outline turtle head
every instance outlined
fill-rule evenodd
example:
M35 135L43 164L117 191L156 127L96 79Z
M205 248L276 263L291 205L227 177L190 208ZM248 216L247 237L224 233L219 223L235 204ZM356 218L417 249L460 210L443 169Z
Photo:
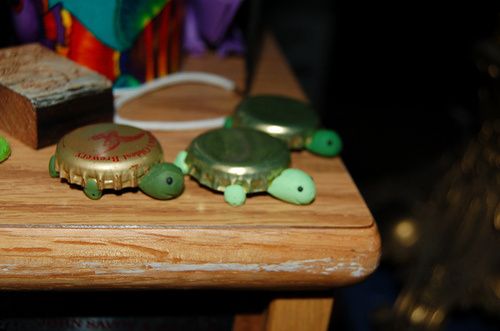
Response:
M339 154L342 148L342 141L340 137L337 133L331 130L322 129L315 131L312 137L308 143L306 143L306 148L310 151L314 153L322 156L331 157Z
M315 184L311 177L306 173L298 169L285 169L278 177L273 180L268 189L268 192L275 197L282 200L290 203L302 205L311 203L314 199L316 195L316 189Z
M143 178L139 181L139 187L143 192L152 197L163 200L175 198L182 193L184 186L184 177L182 171L176 166L170 163L160 163L153 166Z

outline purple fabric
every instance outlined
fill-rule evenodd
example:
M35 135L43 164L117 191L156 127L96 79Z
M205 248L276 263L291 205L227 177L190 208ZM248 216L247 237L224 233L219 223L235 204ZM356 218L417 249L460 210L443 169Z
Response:
M241 4L242 0L192 0L201 34L208 42L215 45L221 42L234 18L235 15Z
M192 54L198 55L202 54L206 51L206 47L204 42L200 34L197 23L195 11L192 4L192 1L188 1L186 6L186 10L184 26L183 40L183 44L184 50Z
M20 6L19 10L12 9L11 14L12 20L16 35L18 41L22 43L36 42L41 38L42 34L41 24L40 17L41 9L40 11L38 0L21 0Z
M245 45L243 36L242 31L236 28L233 28L217 49L217 54L223 57L232 54L245 54Z
M57 5L51 8L50 10L54 16L56 22L57 30L57 43L62 44L64 44L65 40L65 29L63 25L63 20L61 15L62 9L63 9L62 4L57 4Z
M232 53L244 53L244 44L241 32L232 27L233 20L243 0L188 0L185 22L185 31L184 46L185 50L193 54L200 54L204 52L207 44L216 48L219 55L223 56Z

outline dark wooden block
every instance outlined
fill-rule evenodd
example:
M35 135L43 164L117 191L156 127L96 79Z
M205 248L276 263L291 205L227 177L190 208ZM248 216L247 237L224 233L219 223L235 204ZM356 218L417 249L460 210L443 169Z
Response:
M37 149L57 142L63 135L77 127L92 123L112 121L114 110L113 106L112 83L103 76L57 54L38 44L29 44L24 46L0 49L0 128L4 130L33 148Z

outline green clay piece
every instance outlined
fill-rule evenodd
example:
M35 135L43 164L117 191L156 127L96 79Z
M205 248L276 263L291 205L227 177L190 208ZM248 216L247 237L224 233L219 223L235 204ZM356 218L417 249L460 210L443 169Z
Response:
M181 170L184 175L188 174L189 168L185 161L187 156L188 155L186 151L181 151L176 157L175 161L174 159L174 164Z
M11 150L9 144L5 138L4 137L0 137L0 162L2 162L6 160L10 155L11 154Z
M132 88L137 87L141 85L141 82L133 76L131 75L123 74L118 77L115 81L113 85L113 88Z
M181 170L173 164L163 162L163 151L157 139L149 132L134 127L109 123L100 123L79 128L64 136L58 143L55 155L49 160L49 174L53 177L65 178L68 183L83 186L85 194L91 199L99 199L105 189L119 190L138 187L146 194L154 198L162 200L175 198L182 193L184 186L184 176Z
M55 178L59 177L59 173L55 168L55 166L56 158L54 154L50 159L49 164L49 173L51 177Z
M286 142L289 148L293 150L298 150L306 148L312 152L322 156L331 157L339 154L342 148L342 143L339 135L330 130L324 130L320 128L320 120L314 109L308 104L302 101L283 96L271 95L257 95L245 98L238 106L235 112L231 117L232 127L238 127L251 128L265 132ZM329 132L328 137L324 138L325 132ZM330 140L331 145L322 145L329 142Z
M102 192L99 188L96 180L94 179L88 179L86 183L84 188L84 192L86 196L93 200L97 200L101 198L102 194Z
M316 195L316 190L315 185L311 177L300 169L286 169L276 178L272 182L267 191L272 195L287 202L300 205L308 204L312 202Z
M181 194L184 187L184 180L182 171L176 165L165 163L161 163L153 166L141 180L139 183L139 188L148 195L161 200L171 199Z
M225 201L231 205L238 206L244 204L247 194L266 191L275 197L289 203L298 204L307 204L313 202L316 192L315 186L311 177L302 171L295 169L288 169L290 162L290 152L284 142L260 131L246 128L222 128L206 132L193 140L187 150L180 152L176 159L175 164L182 169L186 168L185 173L193 177L201 184L217 191L224 192Z
M232 116L228 116L227 118L226 116L223 127L225 128L229 128L233 127L233 118Z
M239 185L231 185L227 187L226 186L224 193L224 197L226 202L231 205L234 206L240 206L244 204L246 199L246 193L243 187Z
M315 131L312 137L308 143L306 143L306 148L310 151L316 154L323 156L329 157L334 156L339 154L342 149L342 141L338 134L331 130L320 129L320 130Z

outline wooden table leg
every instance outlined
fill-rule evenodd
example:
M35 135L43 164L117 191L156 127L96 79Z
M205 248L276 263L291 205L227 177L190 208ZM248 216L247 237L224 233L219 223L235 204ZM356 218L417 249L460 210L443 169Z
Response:
M325 331L328 329L333 303L333 298L287 298L283 299L276 299L271 302L268 312L266 322L266 331Z
M333 298L281 298L272 300L269 306L267 312L250 314L240 314L235 316L233 327L233 331L324 331L328 330L332 307L333 307Z

